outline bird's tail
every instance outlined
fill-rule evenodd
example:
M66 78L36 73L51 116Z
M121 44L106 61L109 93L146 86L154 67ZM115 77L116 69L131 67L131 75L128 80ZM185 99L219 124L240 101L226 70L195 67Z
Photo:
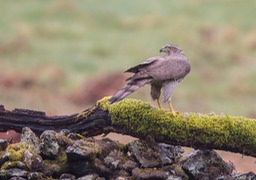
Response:
M109 104L112 104L116 102L120 101L130 94L132 93L149 82L149 79L147 78L142 78L134 80L135 79L132 78L128 79L128 83L120 90L113 96L108 100Z

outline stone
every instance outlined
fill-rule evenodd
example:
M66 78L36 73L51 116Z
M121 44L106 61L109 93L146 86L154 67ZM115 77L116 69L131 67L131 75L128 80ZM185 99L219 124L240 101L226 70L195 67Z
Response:
M113 170L112 172L111 169L104 164L101 159L97 158L95 158L92 165L94 167L94 171L100 175L105 176L111 176L109 175L113 174Z
M0 153L0 166L1 166L6 162L9 160L9 153L1 152Z
M100 178L98 174L89 174L84 176L83 176L76 179L77 180L105 180L105 178L101 177Z
M46 179L43 175L43 173L39 172L32 172L28 174L28 180L42 180Z
M178 162L179 159L181 158L181 154L184 153L184 149L180 146L176 146L163 143L158 143L158 149L160 158L162 162L162 165L167 165L172 164Z
M27 168L24 162L20 161L8 161L4 163L1 167L1 169L6 169L4 170L8 169L19 168L17 169L27 170Z
M9 144L7 140L0 139L0 151L5 151L8 145Z
M42 172L47 176L59 176L64 173L69 169L69 163L68 165L67 155L64 151L60 151L60 152L56 158L54 160L46 159L43 160L43 165Z
M115 172L111 175L111 179L131 179L131 173L128 172L124 170L116 170L118 171L113 171Z
M10 169L4 170L4 174L5 173L7 177L15 177L13 176L20 177L27 177L28 173L28 171L23 170L16 168L12 168L14 169Z
M122 169L127 170L131 172L134 168L138 167L138 164L130 158L129 158L121 151L117 150L113 150L108 156L104 158L104 162L106 165L108 167L114 170L117 169L121 170Z
M29 150L25 150L24 153L24 158L23 160L26 165L27 166L29 170L34 171L41 171L43 168L43 160L41 156L40 155L31 153Z
M163 166L161 169L165 171L166 173L167 171L168 177L167 179L177 179L177 180L181 179L181 180L185 179L189 179L187 174L185 172L180 166L181 165L176 164L172 164L172 165Z
M130 152L141 165L141 166L146 168L150 167L154 167L159 166L163 163L162 162L158 153L157 151L156 153L156 149L154 149L148 145L146 141L136 140L129 143L128 147Z
M91 138L88 138L84 139L76 140L72 146L67 147L66 152L68 156L68 159L72 161L79 160L88 160L92 159L97 156L105 157L107 155L114 149L117 148L117 144L115 142L108 140L98 140Z
M0 179L3 180L7 180L11 178L7 176L6 171L7 170L0 170Z
M135 168L132 172L133 178L135 179L146 180L150 179L165 180L168 178L168 174L164 171L160 169L154 168L146 168L142 169L138 168Z
M76 178L74 175L65 173L61 175L59 179L60 180L75 180Z
M96 171L92 165L92 163L88 161L80 160L82 161L75 161L69 162L69 173L70 173L76 176L77 177L83 176L87 174L91 174L96 173Z
M27 180L25 178L19 177L14 177L10 178L10 180Z
M54 158L58 155L60 150L60 146L58 142L57 133L51 130L47 130L42 133L40 137L41 142L40 145L41 153L46 156L50 158Z
M238 174L234 175L233 178L235 180L256 180L256 174L252 172L247 172L249 173Z
M121 144L107 138L99 140L92 138L84 138L78 134L73 134L73 139L67 137L72 134L65 130L58 133L49 130L44 132L39 139L29 128L24 128L22 133L21 142L13 144L3 144L3 149L0 153L0 179L3 180L21 180L25 179L32 180L57 179L65 180L78 178L78 180L91 179L99 180L108 179L124 180L127 179L163 179L172 180L195 179L214 179L219 180L232 179L236 180L249 179L256 180L256 176L253 172L248 173L238 174L233 173L234 169L232 163L226 162L214 151L210 150L197 150L185 157L181 158L183 151L182 147L161 143L157 143L153 140L147 139L147 141L140 140L136 140L126 145Z
M66 129L62 129L59 133L60 135L69 136L67 135L71 133L70 130Z
M89 160L95 158L97 154L101 152L101 148L100 147L95 141L91 141L87 139L80 139L82 140L77 140L73 145L68 147L66 150L67 155L69 160Z
M157 144L157 143L148 142L140 140L136 140L131 142L128 146L131 153L135 158L141 165L143 167L155 167L167 165L174 163L181 157L181 153L185 152L184 151L180 146L175 146L162 143Z
M127 159L122 166L123 169L129 172L132 172L132 170L139 166L138 163L137 163L134 161L130 159Z
M21 138L21 140L20 140L24 145L26 147L32 151L37 154L40 154L40 140L30 128L26 127L22 129Z
M167 178L167 180L183 180L184 178L177 176L173 175L169 175Z
M66 136L69 138L73 140L76 140L82 139L86 138L82 135L77 133L70 133Z
M228 177L231 175L234 168L232 165L224 161L215 151L211 150L196 150L187 156L182 167L188 174L190 178L195 179L205 179L203 180L212 179L216 179L221 176Z

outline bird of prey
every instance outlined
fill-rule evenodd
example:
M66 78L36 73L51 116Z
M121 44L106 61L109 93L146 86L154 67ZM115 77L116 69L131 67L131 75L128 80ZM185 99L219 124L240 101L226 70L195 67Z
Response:
M175 114L171 103L171 99L173 91L176 87L190 71L191 66L183 51L179 46L172 44L167 44L160 49L160 53L162 52L167 53L163 56L158 56L150 58L138 65L130 68L124 72L134 73L135 74L126 80L126 85L113 96L109 100L109 105L119 101L123 99L130 94L146 84L151 84L151 96L152 100L156 100L159 108L161 109L161 106L159 100L161 93L161 88L162 90L163 102L168 102L171 114Z

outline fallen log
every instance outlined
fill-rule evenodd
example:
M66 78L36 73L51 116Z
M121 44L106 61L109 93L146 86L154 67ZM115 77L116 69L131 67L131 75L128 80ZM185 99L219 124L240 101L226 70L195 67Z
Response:
M46 130L53 130L58 132L63 129L67 129L71 132L78 133L88 136L92 136L104 133L104 128L111 124L111 119L108 112L103 110L99 107L95 106L79 113L74 114L67 116L47 116L44 112L25 109L15 109L12 111L5 110L4 106L0 106L0 131L3 132L10 130L14 130L17 132L21 132L23 127L28 127L34 131L35 133L40 134Z
M41 112L17 109L13 111L7 111L2 107L0 110L0 131L13 130L20 132L23 127L28 127L39 133L47 129L58 131L62 129L67 129L73 132L80 133L87 136L91 136L111 131L134 136L142 139L150 136L156 141L176 145L186 146L201 149L215 149L234 152L256 157L256 120L240 116L218 115L213 114L205 115L194 113L180 113L173 115L166 111L157 109L144 102L132 99L126 99L120 102L110 105L106 101L110 98L104 98L97 102L95 106L80 113L68 116L54 116L50 117Z

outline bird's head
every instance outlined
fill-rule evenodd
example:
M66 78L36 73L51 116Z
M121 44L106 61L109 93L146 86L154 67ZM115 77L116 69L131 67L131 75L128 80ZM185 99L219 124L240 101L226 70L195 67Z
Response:
M169 55L172 54L182 54L183 52L181 48L177 45L172 44L168 44L164 46L160 49L160 53L163 52L164 52Z

